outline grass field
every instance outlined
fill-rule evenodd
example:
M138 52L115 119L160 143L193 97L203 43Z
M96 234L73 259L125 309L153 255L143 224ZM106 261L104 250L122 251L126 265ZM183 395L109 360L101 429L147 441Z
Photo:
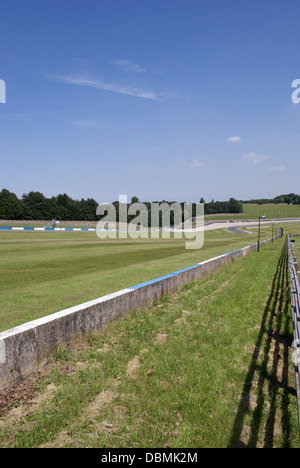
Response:
M251 227L252 235L233 234L224 229L205 232L205 246L199 250L185 250L185 240L170 239L122 240L99 240L95 233L57 232L0 232L0 289L1 293L0 316L0 332L29 321L145 281L150 280L224 253L229 252L256 242L257 238L257 229ZM271 237L272 230L270 226L262 228L262 239Z
M294 371L290 348L293 334L286 258L282 253L283 239L262 248L260 254L253 253L228 265L210 276L188 285L172 297L166 297L146 310L138 310L109 325L106 331L74 347L60 350L55 363L8 394L0 394L0 447L52 447L155 448L232 447L299 448L299 443ZM214 233L218 238L224 242L224 233Z
M280 204L276 205L268 204L261 205L249 204L243 204L243 214L234 214L230 216L226 215L214 215L206 216L206 220L236 219L237 220L250 219L257 220L260 215L265 215L267 219L279 218L300 218L300 206L296 205Z

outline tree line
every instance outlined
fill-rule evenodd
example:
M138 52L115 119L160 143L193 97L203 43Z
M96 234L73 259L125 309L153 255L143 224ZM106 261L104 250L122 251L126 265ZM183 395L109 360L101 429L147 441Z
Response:
M23 194L20 198L15 194L6 189L2 189L0 193L0 219L11 220L39 220L50 221L54 219L61 221L98 221L102 218L96 215L98 202L92 198L75 200L66 194L61 194L48 198L38 191L32 191L27 194ZM227 201L215 201L205 202L203 197L198 201L204 204L204 215L239 213L243 213L243 204L275 204L284 203L298 205L300 204L300 196L290 192L290 194L280 195L272 199L262 199L238 200L231 198ZM113 202L116 213L116 219L118 222L119 210L119 201ZM149 223L151 218L151 202L144 202L148 209ZM170 205L177 202L169 202L164 200L152 202L161 204L166 203ZM139 201L138 197L134 196L128 206ZM196 215L196 204L194 202L192 216ZM128 215L127 222L133 221L134 216ZM183 220L184 206L185 202L181 202ZM171 225L173 213L170 212L171 220Z
M23 195L21 199L7 189L3 189L0 193L0 219L13 220L51 220L53 219L69 221L90 221L97 220L96 215L96 211L98 204L94 199L80 200L74 200L66 194L61 194L55 197L47 198L42 193L33 191Z

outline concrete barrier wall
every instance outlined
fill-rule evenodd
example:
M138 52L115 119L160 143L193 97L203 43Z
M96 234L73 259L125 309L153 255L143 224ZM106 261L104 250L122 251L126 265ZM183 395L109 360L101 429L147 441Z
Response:
M135 309L151 305L155 300L159 300L162 296L180 289L183 285L210 274L223 266L257 249L257 244L253 244L242 249L222 255L156 279L118 291L100 298L50 315L27 323L4 332L0 332L0 391L6 389L23 380L31 374L50 362L60 346L64 346L76 339L81 338L90 333L98 332L104 329L105 325L111 321ZM264 244L272 240L270 239L260 244Z

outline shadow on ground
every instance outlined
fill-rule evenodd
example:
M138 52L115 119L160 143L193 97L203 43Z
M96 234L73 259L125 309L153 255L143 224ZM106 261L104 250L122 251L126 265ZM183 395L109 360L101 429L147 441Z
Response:
M254 448L258 447L269 448L280 447L289 448L291 435L291 412L290 401L296 399L296 391L294 383L295 377L290 353L293 336L291 329L291 319L290 296L287 253L285 246L280 257L272 284L271 291L264 310L259 333L245 382L228 447L245 448Z

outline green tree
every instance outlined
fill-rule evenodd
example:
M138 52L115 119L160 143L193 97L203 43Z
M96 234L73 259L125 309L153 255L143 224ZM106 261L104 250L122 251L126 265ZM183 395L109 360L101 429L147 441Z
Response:
M23 215L23 208L21 202L15 194L4 188L0 193L0 219L13 220L18 219L22 219Z

